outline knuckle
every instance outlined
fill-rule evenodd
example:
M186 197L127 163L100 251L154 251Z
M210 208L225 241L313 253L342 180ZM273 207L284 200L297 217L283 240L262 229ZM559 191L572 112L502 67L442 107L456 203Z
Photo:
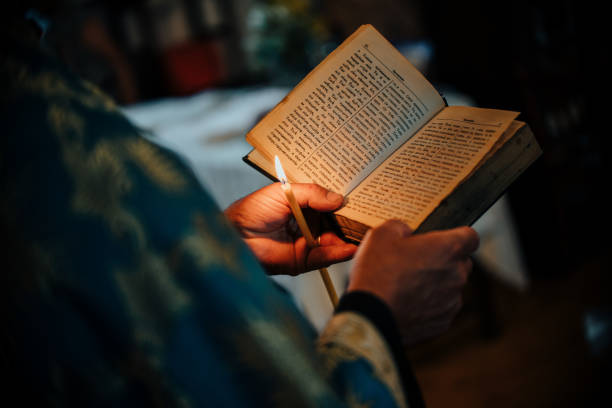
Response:
M467 252L473 252L479 247L480 239L479 235L472 227L466 226L463 227L464 231L464 238L466 246Z
M380 226L381 230L390 233L396 234L401 237L409 235L412 231L408 225L401 221L396 219L392 219L387 221Z
M449 235L448 245L449 251L455 256L469 255L477 249L479 244L479 237L477 233L473 228L465 226L457 228L452 235Z
M391 229L399 228L404 224L400 221L396 219L390 219L381 224L376 230L380 230Z

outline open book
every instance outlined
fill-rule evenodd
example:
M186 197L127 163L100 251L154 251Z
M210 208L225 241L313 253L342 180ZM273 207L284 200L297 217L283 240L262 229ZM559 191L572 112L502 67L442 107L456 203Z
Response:
M519 112L447 105L436 89L372 25L363 25L313 70L270 112L247 134L247 140L254 148L244 160L273 178L274 173L273 158L278 155L291 182L314 182L346 196L345 205L333 214L338 228L347 239L359 242L367 230L393 218L402 220L418 232L471 224L495 202L515 179L541 154L541 149L527 124L516 120Z

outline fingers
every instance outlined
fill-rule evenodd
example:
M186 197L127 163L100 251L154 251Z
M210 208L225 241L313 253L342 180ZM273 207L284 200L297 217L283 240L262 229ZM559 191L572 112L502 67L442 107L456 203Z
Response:
M406 224L399 220L388 220L379 226L375 228L368 231L368 235L372 236L368 239L383 240L392 240L404 238L408 237L412 234L413 230Z
M440 231L435 231L424 234L429 240L436 243L439 249L440 250L449 254L449 257L455 259L459 259L470 255L477 250L479 243L479 237L475 230L470 227L465 226L452 229Z
M338 245L346 244L347 242L343 240L334 233L327 231L329 232L325 232L317 238L317 242L319 246L323 246Z
M449 230L453 233L458 244L457 250L459 254L466 255L470 255L478 249L479 245L479 236L477 232L471 227L464 226Z
M457 283L462 287L466 283L473 266L470 256L475 252L479 244L479 237L475 230L469 227L460 227L449 230L438 231L426 234L430 240L430 245L433 245L433 241L438 242L438 252L437 259L443 262L447 262L447 267L450 267L449 271L453 271L453 276L458 279Z
M311 249L307 256L307 269L315 269L324 267L351 259L357 250L357 245L347 243L342 240L333 233L326 233L321 236L320 244L321 246Z
M405 238L411 235L413 231L408 225L403 222L399 220L389 220L384 223L380 226L378 228L379 231L383 231L387 234L394 235L398 238Z
M469 227L459 227L451 231L455 240L453 248L454 248L454 258L457 265L457 273L462 282L462 286L466 283L473 266L472 259L469 257L478 249L479 243L479 237L475 230Z
M318 247L311 250L308 256L307 263L307 269L312 270L328 266L333 264L350 260L356 252L357 246L350 244L344 244L342 245L337 245L321 247Z
M343 202L343 196L316 184L301 184L297 183L291 185L294 194L301 208L302 207L309 207L318 211L331 211L339 208Z

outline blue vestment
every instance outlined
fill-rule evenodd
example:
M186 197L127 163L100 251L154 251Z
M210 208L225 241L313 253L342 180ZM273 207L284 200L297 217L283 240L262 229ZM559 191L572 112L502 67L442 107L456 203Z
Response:
M289 296L273 283L186 165L177 156L143 138L140 130L128 121L109 98L92 85L76 77L38 46L36 39L20 35L4 36L0 74L3 83L0 167L2 182L0 220L5 240L2 277L2 370L12 378L6 383L25 406L28 401L45 405L104 406L406 406L411 396L397 362L397 353L375 320L358 310L364 302L346 300L319 338L297 309Z

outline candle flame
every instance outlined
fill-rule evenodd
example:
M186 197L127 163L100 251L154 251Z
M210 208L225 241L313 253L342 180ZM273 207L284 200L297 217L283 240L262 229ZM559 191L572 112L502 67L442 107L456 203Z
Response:
M275 154L275 165L277 177L280 182L284 185L288 183L288 181L280 161L279 157Z

